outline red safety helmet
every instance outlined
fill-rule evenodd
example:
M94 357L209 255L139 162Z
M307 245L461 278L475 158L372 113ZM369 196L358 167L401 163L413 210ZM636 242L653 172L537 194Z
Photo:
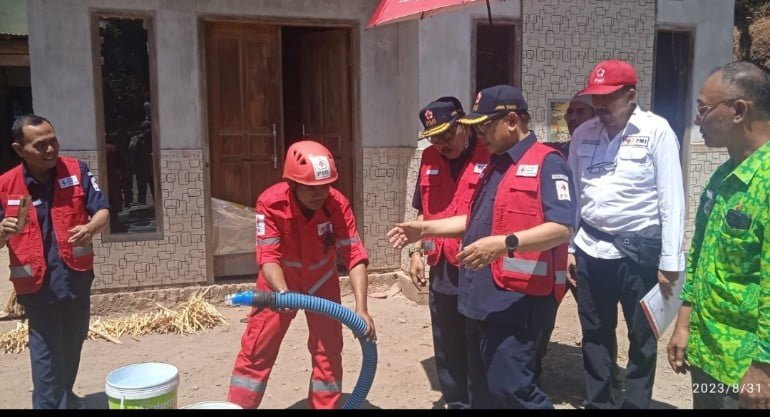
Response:
M338 173L334 159L330 151L324 146L316 141L308 140L304 140L292 144L288 149L284 165L283 179L294 181L298 183L311 186L329 184L335 182L338 178Z

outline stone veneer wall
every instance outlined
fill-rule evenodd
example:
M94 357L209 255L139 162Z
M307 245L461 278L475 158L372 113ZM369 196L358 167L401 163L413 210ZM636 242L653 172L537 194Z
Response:
M401 261L401 251L390 248L386 236L387 231L397 223L404 220L405 206L411 206L411 199L414 182L416 166L415 159L416 150L412 148L363 148L363 176L364 198L363 218L358 221L363 223L363 238L370 257L369 270L393 270L399 268Z
M412 220L416 218L418 212L412 206L412 200L418 175L422 153L422 149L415 149L412 154L409 163L406 187L404 214L404 220ZM405 271L409 272L409 263L408 250L403 250L401 254L401 268Z
M162 150L160 165L161 202L164 208L162 240L127 242L103 242L100 236L94 239L96 279L94 283L94 290L131 290L149 287L168 286L206 282L206 250L202 150ZM85 161L101 181L96 151L66 152L62 155L75 157Z
M728 159L728 153L723 149L710 149L701 143L690 144L688 161L682 169L686 169L688 186L685 189L685 194L687 207L685 233L685 238L687 243L686 247L689 248L689 243L694 233L695 221L695 216L700 197L713 172L723 163Z
M606 59L620 59L632 62L638 74L638 101L644 109L649 110L653 68L656 0L585 0L581 2L564 2L560 0L523 1L522 85L533 119L533 129L541 140L547 140L548 99L569 99L585 86L589 73L596 63Z

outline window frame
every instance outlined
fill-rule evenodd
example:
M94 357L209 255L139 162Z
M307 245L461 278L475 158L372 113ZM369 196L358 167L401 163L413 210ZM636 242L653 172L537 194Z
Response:
M95 113L95 133L97 148L98 177L104 193L109 197L109 185L107 167L105 114L101 56L101 40L99 34L99 20L103 18L118 18L139 19L143 20L147 36L148 69L152 123L151 127L153 160L152 162L155 211L156 230L152 232L122 233L112 233L109 221L102 235L102 242L134 242L158 240L164 240L164 225L163 192L160 185L161 170L160 133L158 111L158 95L157 90L158 80L156 46L157 41L155 28L156 16L155 11L134 11L130 12L96 8L91 8L89 12L91 37L91 52L92 58Z

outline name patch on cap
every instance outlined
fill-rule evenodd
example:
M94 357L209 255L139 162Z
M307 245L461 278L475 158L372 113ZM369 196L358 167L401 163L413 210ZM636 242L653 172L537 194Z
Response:
M630 135L623 138L621 145L630 146L647 146L649 142L649 136L632 136Z
M484 171L487 165L488 164L478 163L474 166L473 172L477 174L482 174Z
M536 177L537 175L539 166L537 165L519 165L517 169L517 171L516 176L529 177Z
M80 184L77 178L77 176L73 175L68 177L58 179L58 184L61 189L71 187Z
M321 180L326 179L331 177L330 162L326 156L315 156L309 155L308 157L310 160L314 170L315 180Z

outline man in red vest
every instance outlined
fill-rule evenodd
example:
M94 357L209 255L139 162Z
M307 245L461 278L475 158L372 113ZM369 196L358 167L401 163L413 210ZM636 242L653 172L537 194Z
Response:
M570 171L563 156L557 151L540 143L532 132L527 129L528 107L521 91L516 87L500 85L482 90L478 95L471 114L458 120L461 124L473 126L486 149L493 155L473 196L469 213L442 220L424 220L399 224L387 234L394 248L427 237L462 237L462 250L457 257L462 266L458 288L458 310L465 318L471 403L471 408L553 408L552 402L534 381L535 352L556 311L556 306L566 290L567 243L575 226L576 207Z
M418 137L428 139L432 145L423 151L421 163L412 204L418 212L418 221L444 218L467 214L470 201L484 169L489 161L489 154L477 138L474 130L456 122L465 115L461 104L456 97L442 97L420 110L419 117L425 129ZM446 406L450 409L469 407L468 393L464 319L457 311L457 289L459 274L457 257L460 241L456 238L435 238L416 243L410 251L410 275L416 286L425 286L423 255L426 255L430 270L429 300L437 375Z
M368 277L367 273L368 257L357 231L356 221L347 199L331 185L338 177L335 161L329 150L319 143L304 139L289 146L284 166L283 178L287 180L271 186L260 195L256 204L256 241L257 263L261 267L257 279L257 289L261 291L294 292L314 295L339 303L341 297L337 269L337 256L341 257L347 267L356 302L355 312L367 323L366 338L376 340L374 323L368 312L367 301ZM241 341L241 349L236 359L230 382L228 400L245 408L257 408L262 401L268 380L283 338L291 322L296 315L296 311L276 311L263 307L252 311ZM309 332L308 347L312 357L313 368L308 395L311 407L318 409L338 408L341 395L342 377L342 330L340 321L315 313L306 312Z
M109 221L109 205L96 180L85 163L73 158L59 157L59 142L50 122L41 116L28 115L16 120L12 127L13 149L24 162L0 176L0 246L9 245L10 276L20 304L24 306L28 318L29 340L33 387L32 400L34 409L64 409L81 407L80 400L72 391L78 369L83 341L87 335L90 317L90 288L94 278L92 237L103 229Z

